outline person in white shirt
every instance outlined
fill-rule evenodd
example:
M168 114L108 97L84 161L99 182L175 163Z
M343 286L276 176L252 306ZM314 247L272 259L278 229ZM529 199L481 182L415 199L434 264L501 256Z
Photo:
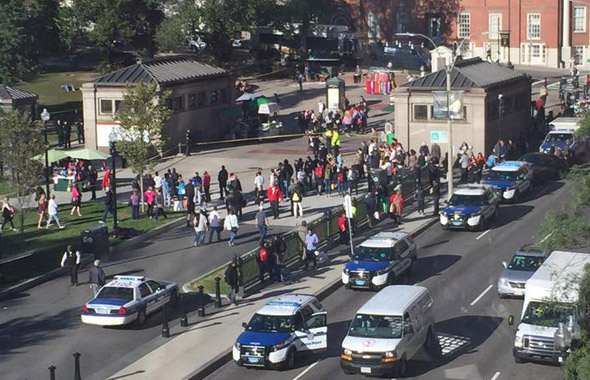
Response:
M255 188L256 191L261 192L259 191L264 191L264 185L265 181L263 176L261 170L259 169L254 180Z
M321 100L317 103L318 107L318 111L320 115L323 115L324 109L325 111L325 105Z
M53 219L56 223L60 229L66 228L65 227L65 225L61 225L58 216L58 205L56 200L55 199L55 194L51 194L50 201L49 199L48 206L48 219L46 227L48 229L50 226Z
M154 188L155 186L156 191L162 187L162 178L160 177L158 172L156 170L155 175L155 176L153 179L155 184Z
M61 267L65 267L70 269L71 286L77 286L78 282L77 274L78 270L81 260L81 256L79 251L77 250L74 252L71 245L68 245L66 250L63 255L61 261Z
M232 248L235 244L235 239L236 241L237 233L239 228L238 219L233 210L231 209L230 209L228 214L224 221L224 229L228 231L229 233L230 238L228 244Z
M213 236L215 231L217 238L217 242L221 241L221 236L222 228L220 224L220 216L216 206L214 206L213 211L210 212L208 217L210 230L209 228L209 238L208 243L212 243Z

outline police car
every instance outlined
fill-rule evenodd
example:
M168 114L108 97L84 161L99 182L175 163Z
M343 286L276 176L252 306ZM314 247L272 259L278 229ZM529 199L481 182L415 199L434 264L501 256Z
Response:
M502 200L513 202L518 202L520 195L526 192L531 194L533 189L532 180L532 172L527 162L517 161L506 161L495 166L484 176L483 183L486 185L492 186L501 197Z
M492 187L484 185L464 185L457 188L454 192L448 204L440 213L440 223L445 229L452 228L478 230L483 230L487 222L492 218L497 216L499 204L499 197Z
M551 129L546 136L539 148L539 152L544 153L550 153L551 148L558 149L565 152L572 146L576 139L574 131L575 132L581 119L579 118L561 117L554 120L551 124Z
M351 261L346 264L341 276L343 284L349 289L369 289L376 290L391 284L395 278L413 270L417 259L417 247L409 233L397 232L382 232L371 237L355 248Z
M96 297L82 307L81 319L83 323L105 326L125 325L134 322L141 326L145 324L148 315L162 308L169 302L174 306L177 301L178 285L172 282L151 280L141 276L115 276L113 280L102 287Z
M239 335L232 351L233 360L240 366L277 369L290 369L294 367L295 354L303 352L327 349L327 315L318 299L314 296L309 295L287 294L269 302L257 312L247 324L243 323L245 331Z

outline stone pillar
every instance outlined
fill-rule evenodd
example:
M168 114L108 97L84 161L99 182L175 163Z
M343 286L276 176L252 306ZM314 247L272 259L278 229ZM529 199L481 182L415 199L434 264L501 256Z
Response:
M571 29L570 25L571 13L571 5L570 0L563 0L562 25L562 46L561 53L564 69L570 67L571 61L571 48L570 33Z

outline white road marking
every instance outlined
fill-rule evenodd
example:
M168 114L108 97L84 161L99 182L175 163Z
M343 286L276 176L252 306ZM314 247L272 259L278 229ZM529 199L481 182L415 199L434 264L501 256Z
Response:
M492 284L491 284L470 304L470 306L474 306L493 286Z
M477 237L476 236L476 240L478 240L484 236L492 230L487 230L481 234Z
M315 366L321 361L319 360L310 365L302 372L293 379L294 380L298 380L301 378Z
M531 85L531 86L535 86L545 82L545 80L538 80L540 81L533 82Z
M500 376L500 372L496 372L492 378L490 379L493 380L497 380L499 377Z

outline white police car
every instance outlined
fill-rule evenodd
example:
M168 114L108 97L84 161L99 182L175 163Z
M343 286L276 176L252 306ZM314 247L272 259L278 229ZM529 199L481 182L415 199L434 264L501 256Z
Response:
M309 295L287 294L269 302L256 313L248 323L243 324L245 331L239 335L232 351L233 360L240 366L277 369L290 369L294 367L295 354L307 351L323 350L327 348L327 315L318 299L314 296Z
M81 319L83 323L105 326L125 325L135 321L142 327L145 323L148 315L162 308L168 303L175 304L177 300L178 285L172 282L151 280L141 276L115 276L114 279L101 288L95 298L85 304L82 308Z
M458 187L454 192L448 204L440 213L440 223L445 229L451 228L479 230L483 230L487 221L497 216L499 204L499 197L490 186L470 184Z
M531 194L533 189L532 172L528 163L520 161L506 161L494 166L484 177L482 182L486 185L492 186L501 197L502 200L513 202L518 202L521 194L526 193Z
M409 233L395 231L397 232L381 232L371 237L356 247L350 261L346 265L341 274L342 282L346 288L371 289L377 290L392 283L394 279L408 272L413 271L417 257L417 247Z

